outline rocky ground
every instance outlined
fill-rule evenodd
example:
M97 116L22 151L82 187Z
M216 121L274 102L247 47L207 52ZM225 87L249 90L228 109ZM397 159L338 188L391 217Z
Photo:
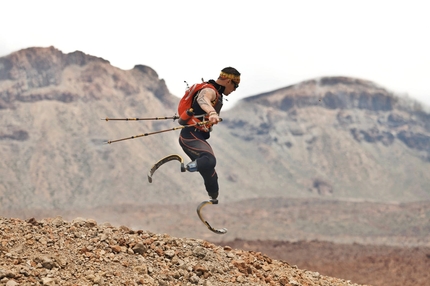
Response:
M240 250L227 246L219 246L204 240L172 237L166 234L156 234L141 230L133 230L125 226L114 227L107 223L99 225L95 220L78 218L68 222L57 216L57 218L40 220L32 219L25 220L10 218L0 218L0 283L7 286L22 285L207 285L289 285L293 286L334 285L358 285L347 280L329 277L313 271L303 270L282 260L273 259L261 252Z

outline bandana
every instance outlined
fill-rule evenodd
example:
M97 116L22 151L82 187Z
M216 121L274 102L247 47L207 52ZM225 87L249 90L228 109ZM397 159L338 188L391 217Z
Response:
M228 74L224 72L221 72L219 77L223 79L230 79L237 83L238 85L240 82L240 76L239 76L232 74Z

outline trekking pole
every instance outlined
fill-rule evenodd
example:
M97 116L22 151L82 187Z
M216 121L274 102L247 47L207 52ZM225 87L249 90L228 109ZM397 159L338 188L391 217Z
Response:
M107 117L103 119L103 118L100 120L111 121L131 121L148 120L159 120L172 119L174 120L179 119L179 116L175 115L173 116L160 117L144 118L109 118Z
M191 127L199 125L200 126L205 125L209 123L208 121L203 121L195 124L180 126L179 126L172 128L158 131L146 133L129 137L124 138L115 140L110 140L105 143L108 144L109 144L121 141L130 140L128 139L133 139L146 136L157 134L170 131L179 130L187 127ZM221 117L220 119L220 123L222 121Z

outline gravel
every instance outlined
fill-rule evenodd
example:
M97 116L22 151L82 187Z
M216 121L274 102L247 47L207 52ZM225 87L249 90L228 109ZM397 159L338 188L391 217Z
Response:
M172 237L167 234L157 234L142 230L133 230L125 226L114 227L108 223L100 224L91 219L77 218L70 222L59 217L38 221L33 218L26 220L11 218L0 218L0 284L8 286L21 285L156 285L164 286L171 285L281 285L296 286L331 285L358 285L346 280L321 275L317 272L302 270L284 261L275 260L259 252L246 251L225 246L221 247L201 239Z

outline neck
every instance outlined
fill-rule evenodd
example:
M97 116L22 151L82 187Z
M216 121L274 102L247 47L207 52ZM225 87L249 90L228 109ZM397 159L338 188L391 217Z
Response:
M209 80L208 83L209 83L215 87L215 89L219 92L217 93L223 94L225 89L225 86L223 86L219 84L215 81L213 80Z

